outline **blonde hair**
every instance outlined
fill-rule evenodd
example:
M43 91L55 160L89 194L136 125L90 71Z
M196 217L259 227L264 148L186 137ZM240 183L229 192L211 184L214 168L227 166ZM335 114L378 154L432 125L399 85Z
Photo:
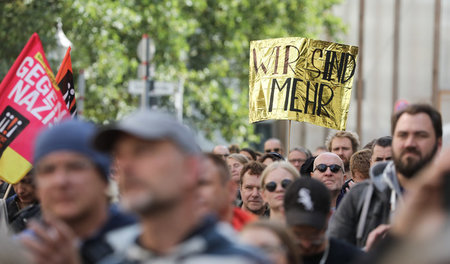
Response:
M243 165L248 164L246 163L250 163L249 162L248 158L244 155L242 154L234 153L230 155L226 158L229 159L233 159L237 161Z
M348 131L338 131L329 135L326 141L326 145L328 149L328 151L332 152L332 142L334 138L347 138L351 141L352 147L352 151L355 152L358 150L360 144L358 135L355 133Z
M292 176L294 180L300 178L300 174L294 166L288 162L284 161L276 161L267 166L267 167L263 172L261 176L261 188L265 190L265 179L267 178L268 174L275 170L279 168L284 169L289 172Z
M350 170L353 174L356 171L360 172L364 177L364 179L366 179L370 178L369 172L370 170L370 162L372 154L372 151L368 149L365 149L358 151L351 156L350 161Z

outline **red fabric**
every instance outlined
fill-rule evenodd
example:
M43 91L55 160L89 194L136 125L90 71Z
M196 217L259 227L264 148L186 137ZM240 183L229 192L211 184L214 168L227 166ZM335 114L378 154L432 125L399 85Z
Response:
M234 229L238 231L242 230L243 227L248 223L256 220L257 218L255 215L248 213L237 207L234 207L233 210L233 215L231 223Z
M8 160L8 166L21 167L26 163L31 166L32 161L34 141L41 129L70 116L59 88L56 83L54 77L47 60L40 40L38 35L34 33L0 84L0 133L2 134L0 138L0 152L1 159ZM15 183L26 174L27 170L19 172L23 175L15 175L16 172L1 173L0 177L11 183ZM14 155L3 155L6 148L11 148Z
M76 103L74 86L72 66L70 54L71 48L69 47L64 58L56 77L56 82L58 85L65 101L66 105L70 112L73 117L75 117L77 112L76 109Z

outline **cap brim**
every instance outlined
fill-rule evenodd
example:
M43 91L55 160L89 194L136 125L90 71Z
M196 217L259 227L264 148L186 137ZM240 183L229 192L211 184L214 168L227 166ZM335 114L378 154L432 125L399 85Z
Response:
M145 128L139 124L125 124L117 123L119 124L109 126L104 128L94 137L93 142L94 147L98 150L104 152L111 152L119 138L124 135L130 135L139 138L147 140L158 140L168 136L166 132L169 130L165 129L159 129L157 126L152 129Z
M327 215L322 212L309 212L294 210L289 210L291 211L286 211L285 215L286 217L286 222L289 226L293 226L302 225L311 226L321 230L326 227Z
M94 137L93 142L94 147L98 150L104 152L111 152L117 140L122 134L127 133L121 129L115 127L111 127L103 129Z
M123 119L115 124L100 130L94 138L93 143L94 147L99 150L105 152L111 152L122 135L129 135L146 140L157 140L166 139L170 140L184 151L191 153L196 153L200 151L196 144L195 139L189 130L169 115L163 113L147 111L138 111Z

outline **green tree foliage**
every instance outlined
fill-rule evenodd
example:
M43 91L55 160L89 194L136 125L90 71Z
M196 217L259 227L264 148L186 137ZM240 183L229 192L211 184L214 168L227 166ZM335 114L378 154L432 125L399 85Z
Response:
M77 0L69 1L47 0L18 0L0 2L0 43L0 77L4 76L33 32L38 32L47 53L55 47L56 21L60 17L66 34L73 44L72 59L75 78L80 68L86 72L87 89L84 114L93 121L104 123L121 117L138 106L140 99L127 93L128 80L136 79L139 62L136 56L136 47L144 32L156 42L156 54L154 60L156 66L155 79L169 81L184 79L184 119L211 138L216 130L220 130L225 139L239 143L256 141L252 126L248 124L248 85L249 41L277 37L298 36L333 39L344 29L342 22L331 14L330 9L340 0L184 0L166 0L162 1L146 0ZM171 98L166 98L161 104L171 105ZM52 66L56 74L56 61Z

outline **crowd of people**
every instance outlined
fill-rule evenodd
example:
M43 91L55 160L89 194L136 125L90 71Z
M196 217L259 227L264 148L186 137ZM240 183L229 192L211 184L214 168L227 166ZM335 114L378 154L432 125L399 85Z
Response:
M358 135L345 131L334 132L313 152L299 145L286 152L279 138L265 140L263 153L247 147L218 145L208 152L200 149L191 130L166 114L149 110L140 110L109 126L99 128L88 122L75 119L61 122L41 132L35 143L33 169L23 179L7 191L4 183L0 188L3 195L9 191L9 197L0 204L2 215L1 241L14 249L0 252L0 263L14 259L16 263L275 263L444 263L450 261L450 255L445 246L449 239L448 218L450 181L446 177L450 169L450 163L446 160L450 150L442 149L442 123L440 113L427 104L410 104L392 115L391 134L372 140L361 149ZM110 185L116 185L117 192L111 191Z

